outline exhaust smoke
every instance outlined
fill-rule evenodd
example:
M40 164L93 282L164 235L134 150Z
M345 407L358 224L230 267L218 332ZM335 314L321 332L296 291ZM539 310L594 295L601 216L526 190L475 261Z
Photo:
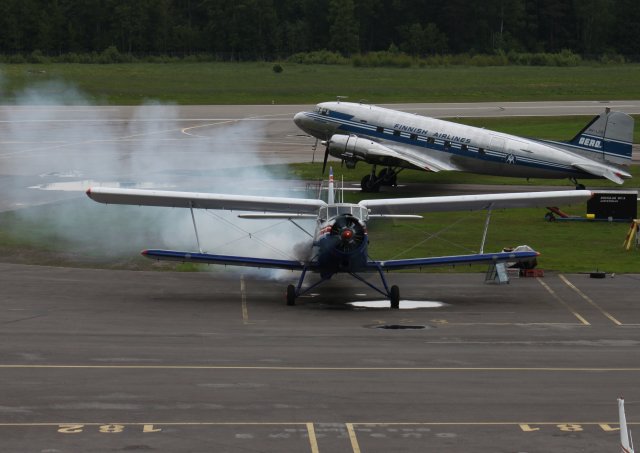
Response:
M81 91L63 82L47 82L30 86L18 94L11 105L0 108L0 211L11 211L13 221L0 226L11 234L24 235L25 225L39 228L52 246L80 254L86 253L110 260L131 258L146 248L198 250L189 210L151 207L107 206L95 203L83 195L88 184L115 187L134 187L192 191L281 196L295 196L263 164L257 144L264 133L260 122L225 121L196 124L181 119L181 107L153 102L132 109L92 105ZM301 259L310 249L310 239L288 221L238 219L236 213L195 210L202 248L210 253L293 259ZM305 220L304 226L312 232L313 224ZM0 94L4 84L0 73ZM239 272L247 273L246 268L237 268ZM279 273L269 272L269 277Z

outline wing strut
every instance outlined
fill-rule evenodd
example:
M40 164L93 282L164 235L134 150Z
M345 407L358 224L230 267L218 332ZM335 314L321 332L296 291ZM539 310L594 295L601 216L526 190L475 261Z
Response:
M190 210L194 228L198 249L200 253L204 253L201 247L197 228L194 214L193 209L193 202L189 202L190 208Z
M391 292L385 278L383 270L379 263L376 262L376 269L378 270L382 283L384 287L384 291L367 281L362 277L354 272L350 272L350 275L363 283L384 296L390 298L391 296ZM391 308L399 308L393 306Z
M480 254L484 254L484 247L485 243L491 216L491 210L493 203L490 203L487 209L487 216L485 222L482 239L480 247Z
M287 219L295 226L313 239L313 235L293 220L292 219L292 218Z

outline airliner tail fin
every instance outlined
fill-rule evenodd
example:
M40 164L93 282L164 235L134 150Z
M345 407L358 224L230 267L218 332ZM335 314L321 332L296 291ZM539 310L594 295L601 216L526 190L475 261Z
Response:
M591 157L597 157L603 160L616 164L630 164L632 155L632 148L634 124L634 119L625 113L614 111L607 109L604 113L597 116L568 143L575 148L581 149L581 154Z

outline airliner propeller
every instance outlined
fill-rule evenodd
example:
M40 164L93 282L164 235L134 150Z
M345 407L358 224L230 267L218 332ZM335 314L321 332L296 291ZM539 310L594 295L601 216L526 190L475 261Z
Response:
M328 158L329 154L329 148L331 141L330 139L326 140L321 143L325 145L325 152L323 161L322 174L323 175L324 175L326 168Z

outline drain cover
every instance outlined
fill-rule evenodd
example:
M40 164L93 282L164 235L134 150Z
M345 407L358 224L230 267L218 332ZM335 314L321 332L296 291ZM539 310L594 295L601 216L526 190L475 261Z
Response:
M428 327L424 325L414 325L392 324L381 324L383 325L378 325L370 326L370 327L378 329L399 330L416 330L425 329Z

